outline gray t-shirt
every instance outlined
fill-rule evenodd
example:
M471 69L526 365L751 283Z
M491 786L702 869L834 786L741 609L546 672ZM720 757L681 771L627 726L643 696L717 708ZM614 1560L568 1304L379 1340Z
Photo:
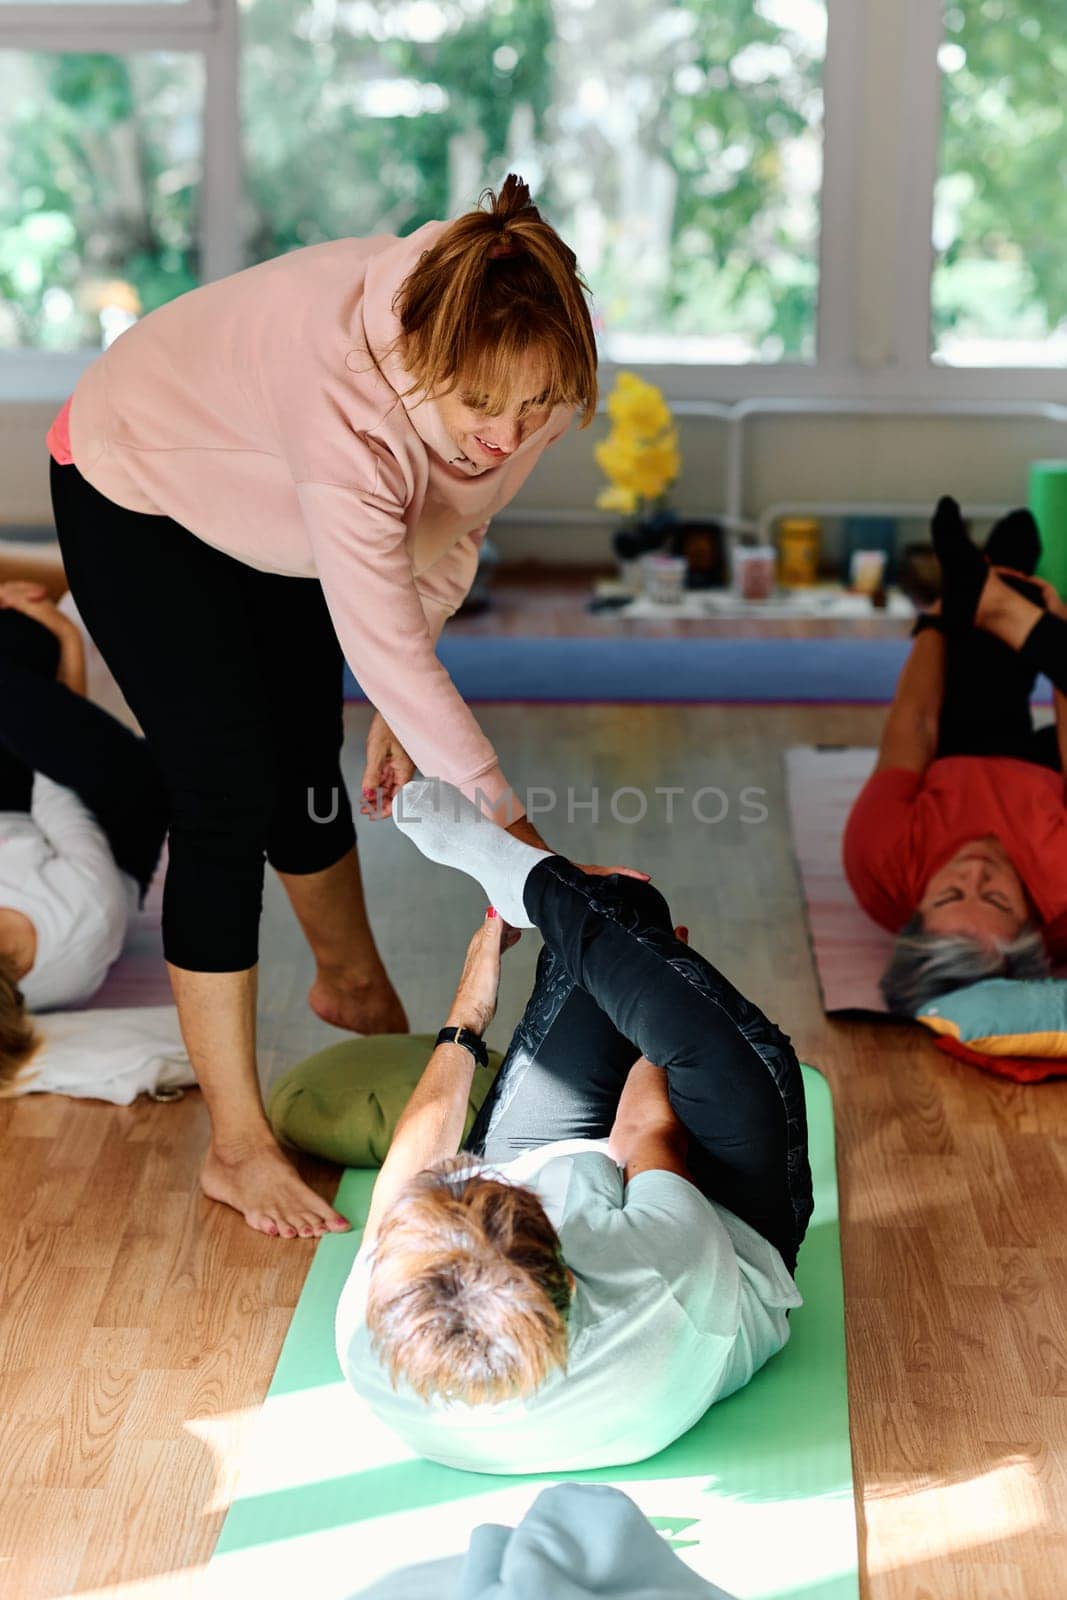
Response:
M567 1365L526 1398L481 1407L435 1399L427 1404L401 1382L396 1390L373 1351L365 1323L365 1300L374 1251L358 1254L336 1312L336 1342L342 1372L377 1415L418 1455L452 1467L501 1474L583 1470L638 1461L657 1453L696 1423L712 1403L741 1387L789 1338L786 1310L803 1302L776 1249L728 1210L709 1201L687 1179L665 1171L646 1171L625 1184L622 1170L606 1152L607 1141L572 1140L549 1145L493 1169L498 1176L535 1189L560 1236L565 1260L577 1281L570 1313Z

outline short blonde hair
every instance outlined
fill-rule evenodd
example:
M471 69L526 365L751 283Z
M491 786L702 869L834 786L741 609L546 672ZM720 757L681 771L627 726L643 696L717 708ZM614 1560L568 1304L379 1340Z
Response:
M388 1370L394 1389L402 1377L423 1400L439 1396L472 1404L492 1403L532 1393L554 1368L565 1365L570 1283L557 1235L534 1191L487 1176L467 1157L455 1157L422 1171L401 1191L381 1223L368 1290L366 1321L374 1349Z
M477 396L478 408L491 415L503 412L513 398L516 368L529 353L539 357L545 370L543 404L581 407L583 428L593 420L598 397L597 354L587 287L578 270L576 256L531 202L528 185L515 174L509 174L498 194L485 190L479 206L451 223L404 280L393 303L403 329L397 343L415 388L435 398L461 387Z
M18 985L14 963L7 955L0 953L0 1097L10 1093L15 1082L43 1041L34 1028L32 1018L26 1009L24 997Z

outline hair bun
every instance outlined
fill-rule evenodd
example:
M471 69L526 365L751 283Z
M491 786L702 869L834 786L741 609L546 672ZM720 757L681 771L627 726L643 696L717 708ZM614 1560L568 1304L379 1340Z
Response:
M493 198L493 202L491 215L504 224L527 213L533 212L534 218L540 216L531 200L529 186L520 176L514 173L509 173L499 191Z

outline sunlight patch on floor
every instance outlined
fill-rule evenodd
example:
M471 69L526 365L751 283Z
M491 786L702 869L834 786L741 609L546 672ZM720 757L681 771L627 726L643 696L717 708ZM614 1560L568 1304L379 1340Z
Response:
M868 1566L871 1572L893 1571L909 1565L982 1546L1002 1543L1043 1525L1048 1515L1043 1491L1031 1459L1019 1455L980 1475L958 1482L916 1487L904 1483L867 1497L866 1512L869 1533Z
M366 1469L369 1460L379 1469L415 1459L414 1453L361 1405L347 1384L340 1382L268 1397L262 1406L231 1414L188 1420L184 1426L212 1451L216 1469L216 1489L205 1513L226 1509L235 1497L246 1499L332 1481Z
M251 1406L236 1411L186 1420L182 1426L209 1450L215 1469L215 1484L211 1496L202 1509L202 1516L227 1510L236 1493L238 1478L244 1463L251 1455L250 1444L262 1408L258 1406Z

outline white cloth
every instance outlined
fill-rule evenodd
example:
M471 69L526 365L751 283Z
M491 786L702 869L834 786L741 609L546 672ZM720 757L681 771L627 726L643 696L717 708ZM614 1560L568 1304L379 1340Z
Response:
M58 1013L34 1019L35 1029L44 1041L8 1090L12 1096L41 1091L102 1100L128 1106L142 1093L154 1094L196 1083L179 1027L176 1007L165 1006Z
M29 1009L35 1012L58 1007L74 1007L98 991L109 969L122 950L130 918L138 907L138 888L132 877L117 867L102 828L76 794L37 773L34 782L31 814L0 812L0 906L12 908L28 917L37 932L35 963L19 983Z
M566 1372L557 1368L530 1397L487 1406L421 1399L401 1380L395 1390L372 1348L364 1320L373 1249L358 1254L338 1306L334 1336L342 1372L374 1412L417 1454L448 1466L493 1474L578 1471L639 1461L659 1452L695 1424L713 1402L741 1388L788 1340L787 1309L803 1303L778 1251L760 1234L676 1173L648 1170L625 1183L623 1171L607 1153L607 1140L577 1140L553 1143L494 1168L499 1177L534 1188L559 1235L564 1259L577 1280L569 1316Z

